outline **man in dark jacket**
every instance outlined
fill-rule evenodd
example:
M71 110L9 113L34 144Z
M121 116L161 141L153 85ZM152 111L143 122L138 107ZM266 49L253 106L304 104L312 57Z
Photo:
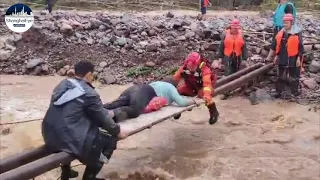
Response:
M97 180L96 176L102 168L103 164L100 160L101 154L105 154L107 158L111 157L112 153L116 148L116 144L117 138L124 138L128 135L128 131L122 129L112 120L113 114L104 108L99 95L91 84L93 80L93 75L94 65L88 61L81 61L75 65L75 77L61 81L55 88L52 95L49 108L47 111L42 124L42 135L47 147L54 152L64 151L73 155L86 165L86 168L83 176L83 180ZM62 179L69 179L71 170L70 165L69 164L62 167ZM101 133L98 128L100 127L107 131L110 135Z

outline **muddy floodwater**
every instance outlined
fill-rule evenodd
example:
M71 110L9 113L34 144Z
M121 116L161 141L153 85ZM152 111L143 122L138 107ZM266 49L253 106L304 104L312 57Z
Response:
M270 180L274 179L285 180L320 180L320 110L314 105L302 106L297 104L280 101L267 102L252 106L248 100L243 97L236 97L223 101L218 96L216 100L221 117L216 125L208 125L208 114L205 107L199 107L190 112L185 112L179 120L170 119L162 123L120 142L118 148L109 164L105 166L99 176L107 179L154 180L185 179L190 180ZM52 89L63 78L54 76L48 77L14 76L0 76L1 110L1 124L9 122L42 118L48 105ZM0 152L1 158L38 146L42 144L40 121L0 126L1 134ZM127 86L101 86L97 89L104 101L109 101L117 97ZM59 178L59 170L54 170L36 178L38 180L55 180ZM78 161L73 162L74 168L82 173L84 168Z

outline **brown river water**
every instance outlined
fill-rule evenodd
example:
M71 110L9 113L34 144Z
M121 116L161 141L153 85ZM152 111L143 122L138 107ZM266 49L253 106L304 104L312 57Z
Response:
M320 180L320 110L313 105L304 106L277 100L256 105L251 105L249 101L243 97L235 97L224 101L217 97L216 99L220 113L220 120L216 125L207 124L208 114L205 107L199 107L190 112L185 112L179 120L170 119L138 134L121 141L111 161L103 169L99 176L113 180L161 180L179 179L192 180L274 180ZM0 76L0 91L1 123L24 120L42 118L48 105L52 89L63 78L55 76L48 77L10 76ZM0 126L1 133L0 144L0 154L1 158L38 146L42 144L40 121ZM101 86L97 89L104 101L109 101L117 97L127 86ZM59 170L56 169L36 178L36 180L55 180L59 178ZM75 161L76 169L82 174L84 167Z

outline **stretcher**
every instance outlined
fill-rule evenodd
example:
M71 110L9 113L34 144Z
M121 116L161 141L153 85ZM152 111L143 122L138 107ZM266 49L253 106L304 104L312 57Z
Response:
M159 123L185 111L190 110L204 103L204 100L197 98L192 98L195 100L196 104L188 106L189 107L180 107L175 104L170 105L162 108L160 110L149 113L143 114L136 118L130 119L125 120L121 122L119 122L120 126L123 127L128 128L134 130L129 134L132 135L141 131L145 129L150 128L154 125ZM191 98L189 97L184 97L187 98Z

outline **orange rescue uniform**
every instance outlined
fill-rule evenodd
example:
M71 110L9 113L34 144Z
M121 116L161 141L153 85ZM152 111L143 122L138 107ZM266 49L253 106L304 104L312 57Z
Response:
M179 93L180 94L188 96L193 96L197 95L201 98L205 99L207 103L208 102L211 102L213 96L214 90L214 86L216 79L210 68L206 64L205 66L205 62L202 62L196 71L193 73L186 69L184 66L180 67L173 77L174 79L175 80L179 82L183 79L185 83L177 88Z

